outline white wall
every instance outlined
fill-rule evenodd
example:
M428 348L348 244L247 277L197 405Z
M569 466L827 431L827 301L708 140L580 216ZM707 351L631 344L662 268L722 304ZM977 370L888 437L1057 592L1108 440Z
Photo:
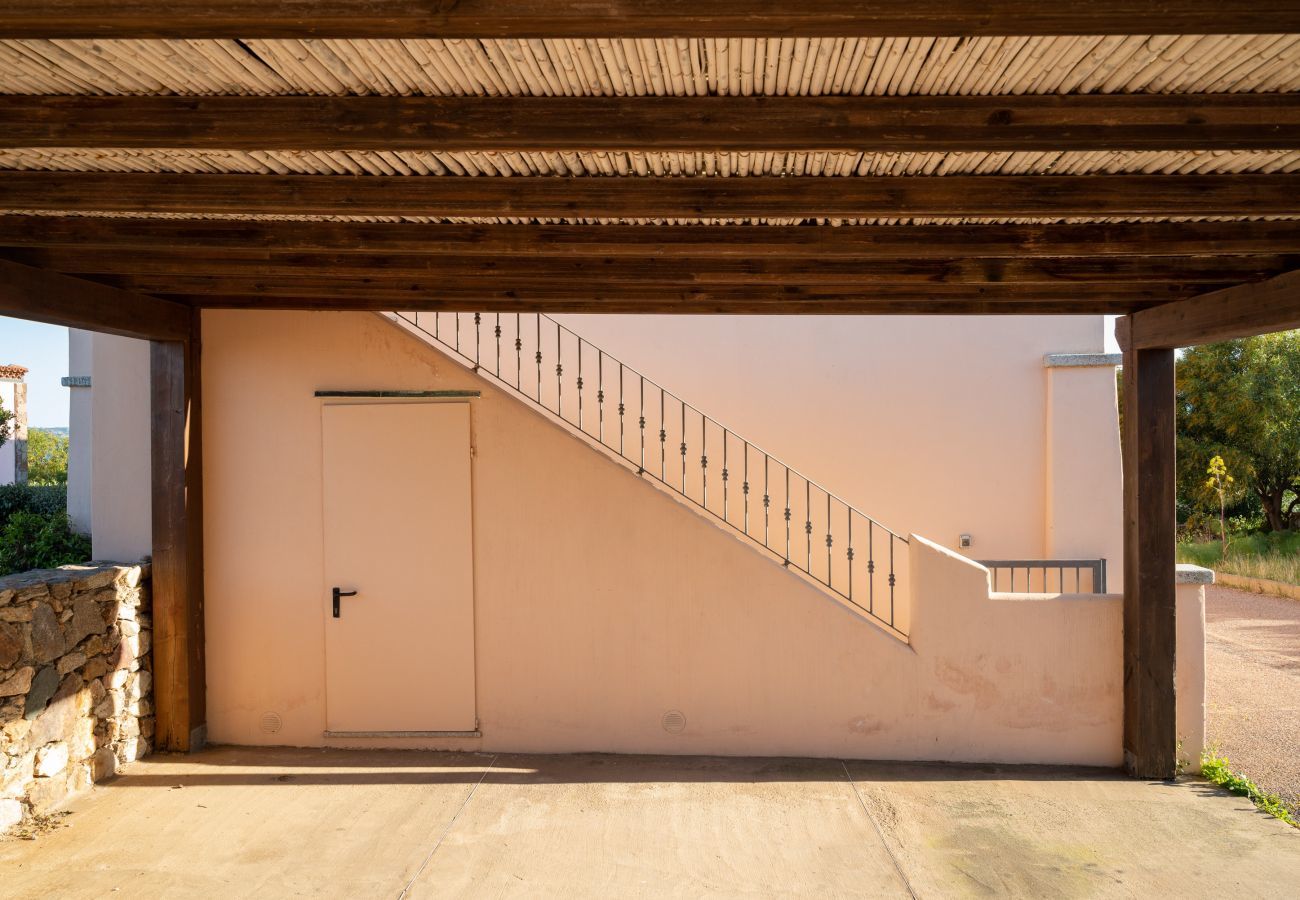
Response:
M133 561L151 553L151 452L148 342L110 335L71 331L69 341L70 374L91 374L91 388L73 388L70 413L69 512L83 529L88 518L93 557L104 560Z
M67 509L74 528L83 533L91 533L93 522L92 447L93 443L92 396L93 387L71 386L69 390L69 459L67 493ZM93 376L93 333L69 328L69 376Z
M837 317L607 316L559 316L564 324L811 477L895 531L919 533L954 549L962 532L972 534L975 542L966 555L980 559L1048 556L1047 354L1100 352L1103 348L1103 317ZM1119 447L1112 384L1109 402L1104 391L1085 392L1070 408L1074 441L1092 442L1108 464ZM1122 493L1118 467L1073 496L1117 506ZM1114 532L1098 536L1092 545L1116 554L1120 522L1084 511L1086 519ZM1057 503L1053 515L1071 518L1082 511Z
M15 479L14 463L15 459L14 453L15 449L13 434L17 422L11 419L10 426L10 438L0 448L0 484L11 484ZM0 403L5 411L11 414L15 412L14 393L14 382L0 381Z

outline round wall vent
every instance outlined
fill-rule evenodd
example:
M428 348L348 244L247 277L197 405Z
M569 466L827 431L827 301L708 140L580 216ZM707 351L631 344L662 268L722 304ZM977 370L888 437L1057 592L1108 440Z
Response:
M274 734L281 731L283 724L281 716L275 712L265 712L261 719L260 727L262 732L269 734Z
M686 718L683 713L677 710L671 710L664 713L661 721L663 729L670 733L677 734L681 733L686 727Z

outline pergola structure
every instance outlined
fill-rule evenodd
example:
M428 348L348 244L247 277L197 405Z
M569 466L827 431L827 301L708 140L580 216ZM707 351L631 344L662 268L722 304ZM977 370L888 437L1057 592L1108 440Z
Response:
M0 11L0 313L152 340L155 675L159 746L189 750L204 719L199 314L203 308L698 313L1119 314L1125 366L1125 752L1133 775L1167 777L1176 772L1174 578L1174 348L1300 325L1300 2L1296 0L870 0L657 0L8 0Z

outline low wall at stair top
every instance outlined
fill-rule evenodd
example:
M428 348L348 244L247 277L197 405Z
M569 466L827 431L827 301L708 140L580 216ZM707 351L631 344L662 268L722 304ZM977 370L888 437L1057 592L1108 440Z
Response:
M1118 765L1121 760L1120 603L1116 597L990 597L986 570L920 538L911 540L911 643L902 642L521 402L373 314L206 311L203 320L206 597L210 737L214 742L324 746L417 746L502 751L789 755ZM321 401L313 392L321 390L479 390L471 405L476 687L481 738L345 739L325 737L325 623L330 603L322 573ZM375 647L375 662L411 647L396 620L391 646ZM421 684L395 681L391 690L417 697ZM670 711L685 718L681 730L665 728Z

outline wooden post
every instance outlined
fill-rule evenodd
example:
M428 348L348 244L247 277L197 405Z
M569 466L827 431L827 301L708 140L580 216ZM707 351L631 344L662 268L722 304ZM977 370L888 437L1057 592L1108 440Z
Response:
M159 750L192 751L203 747L206 728L202 544L202 496L199 311L195 310L189 340L151 342L152 504L154 644L154 688L157 720L156 741Z
M1173 349L1131 349L1125 340L1127 328L1119 328L1124 354L1124 461L1125 563L1123 625L1124 690L1124 763L1129 774L1144 778L1171 778L1177 773L1177 738L1175 688L1175 362Z

